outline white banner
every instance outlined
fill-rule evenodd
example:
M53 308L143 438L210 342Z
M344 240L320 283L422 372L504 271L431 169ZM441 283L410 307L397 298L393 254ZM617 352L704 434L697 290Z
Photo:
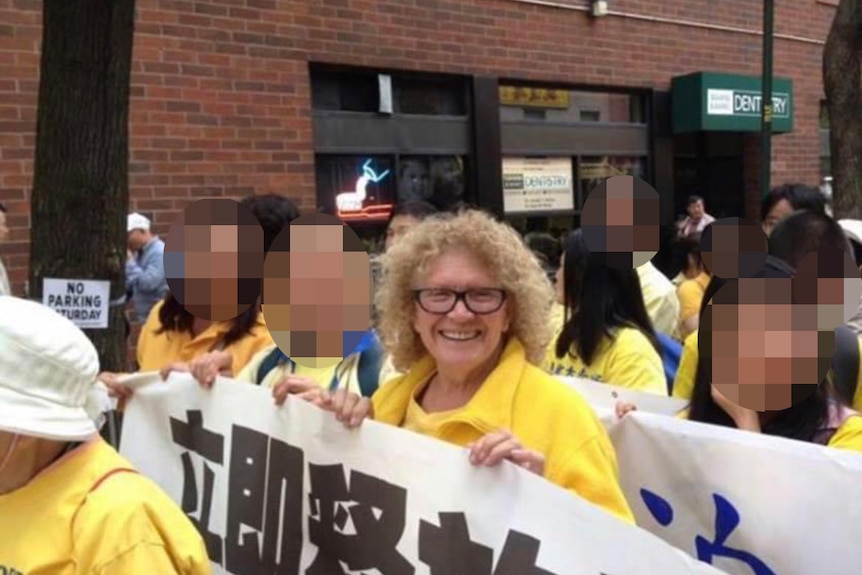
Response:
M469 463L466 450L420 435L367 420L359 430L347 430L329 414L293 398L277 409L268 390L220 378L211 391L204 391L186 374L173 374L167 383L156 383L138 389L125 414L122 452L138 469L155 480L196 521L207 542L217 573L244 575L268 573L313 575L338 573L459 575L647 575L720 574L716 569L695 560L643 530L628 525L569 492L507 462L496 468L476 468Z
M617 451L622 485L639 524L681 549L733 575L848 575L862 572L862 547L859 536L862 529L862 455L817 445L633 411L610 431Z

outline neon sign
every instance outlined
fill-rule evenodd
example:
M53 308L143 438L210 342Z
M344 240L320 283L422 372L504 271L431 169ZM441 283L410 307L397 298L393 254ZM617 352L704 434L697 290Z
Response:
M362 169L363 174L357 180L353 191L338 194L335 199L338 217L343 220L361 220L388 219L393 207L393 204L380 204L365 206L365 202L368 198L367 188L370 183L378 184L391 173L389 169L378 175L371 165L373 160L369 159L363 164Z

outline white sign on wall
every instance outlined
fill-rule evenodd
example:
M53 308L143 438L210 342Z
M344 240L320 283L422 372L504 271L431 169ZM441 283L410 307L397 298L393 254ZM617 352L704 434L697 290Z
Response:
M717 115L751 117L760 117L761 111L762 94L758 91L723 89L707 89L707 115ZM789 101L790 95L786 93L773 93L773 117L790 118Z
M98 280L54 279L45 278L43 282L43 304L53 309L68 318L80 328L85 329L106 329L108 325L108 320L110 296L110 282Z
M503 184L504 212L509 213L519 213L574 210L574 192L572 158L503 158Z

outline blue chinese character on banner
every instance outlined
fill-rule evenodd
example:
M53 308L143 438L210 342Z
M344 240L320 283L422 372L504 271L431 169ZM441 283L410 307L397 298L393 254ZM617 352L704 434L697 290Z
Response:
M776 573L754 554L726 546L726 541L740 523L740 516L738 511L726 498L714 493L713 498L716 510L715 527L715 537L712 541L700 535L695 536L695 546L698 560L712 565L715 558L723 557L736 560L746 564L750 567L754 575L776 575ZM665 528L673 522L674 514L673 509L669 502L660 496L645 489L641 489L640 495L650 513L657 522Z

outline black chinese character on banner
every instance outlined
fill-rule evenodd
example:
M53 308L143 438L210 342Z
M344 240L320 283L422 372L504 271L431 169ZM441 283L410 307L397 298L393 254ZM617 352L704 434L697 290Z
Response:
M231 436L231 452L227 509L226 557L225 569L235 575L256 575L265 573L275 575L292 575L299 572L303 541L302 518L304 455L301 449L272 438L265 434L234 425Z
M405 526L406 503L407 493L405 489L372 476L352 471L348 488L342 465L309 465L311 489L310 495L309 540L318 547L318 553L305 575L346 575L342 562L352 571L377 570L384 575L412 575L416 569L396 550Z
M170 417L172 440L178 445L204 458L203 494L200 508L198 502L198 484L190 452L186 452L181 455L184 475L181 507L196 527L204 540L210 560L222 564L222 539L208 529L212 504L215 474L207 462L211 462L219 465L223 465L224 437L203 428L202 411L187 411L187 412L188 423ZM199 520L190 515L199 511Z
M431 575L555 575L551 572L540 568L536 564L540 541L516 531L510 531L495 569L493 566L493 550L471 540L464 513L439 513L440 527L436 526L424 520L420 522L419 537L419 559L429 566Z

